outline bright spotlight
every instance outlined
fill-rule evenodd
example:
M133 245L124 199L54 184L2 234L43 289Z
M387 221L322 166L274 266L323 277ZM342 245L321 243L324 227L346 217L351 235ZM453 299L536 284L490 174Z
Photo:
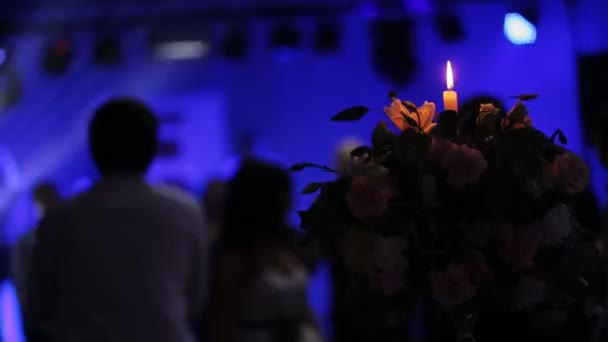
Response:
M504 28L504 33L507 39L512 43L516 45L527 45L534 44L537 37L537 33L535 25L525 18L525 17L518 13L509 13L505 15Z

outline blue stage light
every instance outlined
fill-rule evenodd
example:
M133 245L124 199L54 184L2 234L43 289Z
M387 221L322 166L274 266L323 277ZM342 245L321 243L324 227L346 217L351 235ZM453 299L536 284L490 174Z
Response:
M509 13L505 15L504 26L504 33L507 39L512 43L516 45L526 45L535 44L537 36L537 31L535 25L525 18L525 17L518 13Z

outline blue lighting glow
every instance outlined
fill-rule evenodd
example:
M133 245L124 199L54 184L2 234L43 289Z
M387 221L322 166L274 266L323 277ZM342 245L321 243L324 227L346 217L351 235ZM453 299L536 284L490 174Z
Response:
M0 284L0 341L13 342L23 342L24 338L21 329L20 310L14 286L10 281L6 280Z
M0 48L0 66L4 65L8 58L8 54L6 49L4 48Z
M536 28L534 24L533 24L520 14L518 13L509 13L505 15L504 28L504 33L507 39L512 43L516 45L528 45L536 43L537 33Z

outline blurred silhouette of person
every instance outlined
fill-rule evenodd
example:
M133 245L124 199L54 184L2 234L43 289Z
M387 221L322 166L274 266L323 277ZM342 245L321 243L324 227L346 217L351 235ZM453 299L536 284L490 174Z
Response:
M217 342L315 342L320 340L319 331L307 301L308 278L306 269L293 250L293 232L286 223L290 207L291 185L289 175L281 168L261 161L245 160L229 185L219 246L219 253L217 274L214 278L212 341Z
M222 224L223 214L227 188L227 182L221 179L212 179L207 185L201 200L201 209L204 213L206 228L209 237L210 259L210 275L216 274L218 249L218 241ZM195 329L199 341L208 341L211 329L210 325L212 321L211 317L212 310L208 302L202 316L197 319L195 323Z
M28 304L33 323L49 341L104 341L189 342L194 340L191 321L202 308L205 297L207 265L208 259L203 219L198 205L194 199L168 187L152 187L143 179L158 151L158 124L153 114L145 105L134 99L118 98L109 101L99 107L89 125L89 149L102 178L91 189L63 203L45 217L38 228L33 261Z
M187 194L191 194L192 190L187 182L177 177L172 177L164 180L163 185L164 186L173 187L174 189Z
M0 239L0 285L4 281L10 277L10 272L11 268L10 261L10 249L8 245L4 240L5 239Z
M608 340L608 316L606 313L608 310L608 253L607 249L608 245L607 233L608 221L608 212L605 207L602 219L602 224L601 239L596 243L596 247L603 258L604 264L604 299L603 303L604 313L598 325L596 336L597 336L597 341L604 341ZM608 167L608 103L604 103L600 112L600 123L597 128L595 139L595 142L599 159L604 167L604 172Z
M205 215L210 242L215 242L219 236L222 221L225 197L226 197L226 191L227 185L225 181L218 179L213 179L208 183L202 198L202 204Z
M29 284L28 279L32 257L33 250L36 239L36 228L29 231L20 238L15 245L11 253L11 274L16 290L21 309L22 323L23 328L26 339L31 339L31 330L29 315L27 312L27 291ZM56 186L49 182L44 182L35 186L33 192L33 197L34 203L39 219L44 218L46 214L59 204L61 197L59 192Z

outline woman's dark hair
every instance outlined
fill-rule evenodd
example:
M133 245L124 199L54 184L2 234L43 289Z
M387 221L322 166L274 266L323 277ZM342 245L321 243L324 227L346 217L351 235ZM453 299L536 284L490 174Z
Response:
M291 181L287 172L282 168L269 163L257 160L245 160L235 176L229 184L223 215L223 227L221 233L220 243L223 247L232 248L247 249L254 246L261 241L268 240L291 240L292 233L285 221L290 204L291 188Z
M212 179L207 185L202 197L202 204L206 214L206 218L212 222L220 222L223 218L224 203L226 198L226 192L227 184L224 180L216 179Z

